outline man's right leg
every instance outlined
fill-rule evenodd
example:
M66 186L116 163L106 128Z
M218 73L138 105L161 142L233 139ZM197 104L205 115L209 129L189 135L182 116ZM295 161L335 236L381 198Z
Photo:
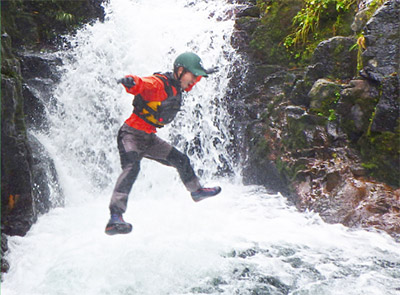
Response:
M112 235L122 233L129 233L132 229L131 224L127 223L123 220L122 215L126 211L128 199L128 196L140 170L140 163L141 157L139 156L137 144L136 145L137 136L135 136L132 128L127 128L124 125L120 130L118 136L118 147L123 171L118 178L112 195L109 208L110 208L111 217L106 227L106 233Z
M118 178L112 195L110 204L109 208L111 214L121 214L125 213L127 206L128 196L140 170L140 160L138 160L138 156L136 152L130 152L131 162L125 165L122 172Z
M140 162L136 161L135 163L130 163L125 166L122 172L118 178L116 185L113 192L109 208L110 208L111 217L106 227L105 232L110 235L119 234L125 234L131 232L132 228L131 224L124 221L122 214L126 211L129 193L133 184L136 179L140 169Z

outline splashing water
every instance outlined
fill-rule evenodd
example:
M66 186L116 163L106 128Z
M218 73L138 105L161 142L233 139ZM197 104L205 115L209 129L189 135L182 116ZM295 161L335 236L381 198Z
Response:
M55 209L40 218L25 237L10 237L7 258L12 266L2 282L2 295L107 294L118 295L127 294L297 294L398 294L400 290L400 247L386 234L347 229L340 225L327 225L314 213L300 213L288 205L281 195L270 195L261 187L240 185L240 169L230 154L232 141L228 127L229 119L224 98L232 67L240 58L229 45L234 21L231 16L235 6L224 1L205 1L161 0L147 1L111 0L107 7L106 22L87 27L69 39L74 49L59 53L64 61L63 78L54 91L57 103L48 106L48 115L51 126L49 133L36 135L53 156L65 196L65 207ZM108 205L113 187L120 170L116 139L117 130L132 110L132 97L115 80L127 74L145 76L157 71L169 71L176 55L185 51L194 51L201 56L205 67L219 65L219 73L198 83L185 98L183 110L171 125L160 131L159 135L189 154L196 171L207 184L221 184L223 191L218 197L198 203L193 203L174 169L143 159L140 175L132 190L125 217L134 227L132 234L111 237L104 234L104 227L108 220ZM230 177L223 171L230 171Z

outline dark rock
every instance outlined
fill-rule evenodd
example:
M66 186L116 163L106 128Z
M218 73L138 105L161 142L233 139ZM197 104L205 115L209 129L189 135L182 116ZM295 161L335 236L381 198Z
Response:
M250 159L248 163L244 166L242 171L244 184L259 184L265 185L272 192L288 192L287 187L274 163L264 154L264 157L258 158L259 154L265 149L268 142L259 138L263 136L263 129L262 124L255 122L249 129L250 134L248 135L247 140L254 143L249 146L248 154Z
M376 132L382 132L386 131L395 132L395 130L398 126L399 122L398 123L400 112L400 93L399 80L397 76L385 78L382 82L382 94L380 99L376 107L375 115L372 122L371 127L371 131Z
M334 105L342 88L340 84L324 79L318 79L313 85L308 95L310 98L310 108L316 110L327 113L329 109L334 108Z
M378 9L372 18L368 22L364 30L365 32L364 36L366 41L366 50L362 53L364 67L363 72L363 76L375 81L382 82L383 78L392 74L397 73L399 69L400 53L399 46L400 24L399 20L400 10L400 0L390 0Z
M2 205L2 223L4 226L4 232L8 234L20 235L24 235L36 219L36 215L33 201L32 190L32 174L31 176L32 160L31 151L27 142L25 125L23 120L22 105L23 103L22 98L21 87L17 79L2 77L2 114L1 118L2 122L1 139L2 146L1 151L2 173L2 187L1 191Z
M45 148L36 138L33 134L28 134L28 139L32 150L33 162L32 168L33 174L32 180L33 184L33 193L36 212L42 214L47 213L52 208L64 205L64 198L63 193L58 184L58 175L53 161Z
M351 51L350 49L356 42L355 37L345 37L337 36L322 42L318 45L314 52L312 61L314 65L308 68L307 77L311 80L322 78L330 77L338 79L351 79L356 74L357 62L357 55L355 51Z
M333 171L335 172L328 173L326 176L326 185L325 187L328 192L330 192L340 184L341 180L340 173L337 171Z
M289 106L285 108L285 110L288 116L299 119L301 117L305 115L306 113L304 109L304 108L297 106Z
M33 52L20 52L19 57L21 61L21 74L25 80L34 79L38 77L45 79L50 79L55 82L59 81L60 76L55 70L57 66L63 65L61 59L49 53L45 53L43 52L39 53Z
M239 19L241 20L236 21L235 25L236 29L244 31L247 34L252 34L255 30L260 24L260 20L257 18L251 17L247 16L249 17L243 17Z
M350 167L350 169L353 174L357 179L357 177L366 176L367 174L367 172L365 168L361 166L356 164L356 165Z
M321 78L326 77L326 74L330 74L326 70L325 64L322 62L317 62L313 64L308 66L307 69L306 73L307 81L308 79L311 83L311 84L315 81Z
M348 136L352 142L356 142L362 135L368 127L378 99L379 97L379 92L376 85L367 80L358 79L360 80L351 80L347 85L340 93L340 99L337 104L336 111L340 118L340 125L342 129Z
M237 13L236 17L243 17L247 16L252 17L257 17L257 19L260 15L260 10L258 6L252 6L245 8Z
M40 97L38 92L34 89L25 84L23 85L24 107L24 111L26 115L26 124L30 127L36 129L48 129L47 122L47 116L46 109Z
M310 83L304 80L298 80L295 84L291 93L290 94L290 102L296 105L308 107L310 106L310 97L308 96L308 92L310 91L312 83Z
M368 9L362 9L358 11L354 18L354 20L351 26L351 29L356 33L358 33L362 31L366 24L368 20Z
M58 82L60 78L60 74L57 70L58 66L62 65L62 61L57 57L50 53L40 53L24 52L19 54L20 60L22 61L21 66L22 70L21 73L25 82L23 86L24 106L24 111L28 128L38 130L43 130L48 128L47 123L47 111L44 105L48 105L52 98L52 91L54 84Z

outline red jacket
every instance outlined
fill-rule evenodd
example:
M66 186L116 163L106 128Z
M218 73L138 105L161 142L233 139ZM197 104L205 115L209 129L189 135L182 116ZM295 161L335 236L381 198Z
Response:
M134 95L140 94L144 100L149 101L164 101L168 96L164 88L164 84L161 79L155 76L143 77L142 78L137 76L128 75L125 77L132 77L135 82L135 86L128 88L124 86L127 92ZM156 127L149 124L142 119L137 116L136 114L132 113L130 117L124 122L133 128L144 131L147 133L156 133ZM201 78L201 76L199 76L194 84L184 90L189 92L193 87ZM178 94L176 88L172 87L174 95Z

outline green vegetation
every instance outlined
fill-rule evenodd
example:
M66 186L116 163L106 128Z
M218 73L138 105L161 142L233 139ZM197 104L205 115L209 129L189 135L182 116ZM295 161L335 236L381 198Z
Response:
M305 8L298 12L297 14L293 19L293 23L296 27L295 32L288 36L285 40L285 46L288 47L297 46L306 44L311 33L315 33L320 24L321 19L323 18L325 14L330 12L330 6L335 5L336 11L338 12L345 11L349 10L350 6L354 4L357 0L304 0ZM340 23L340 15L337 15L335 23L338 24ZM333 30L336 28L334 26Z
M361 153L363 160L362 166L367 169L372 176L377 179L385 182L396 187L400 187L400 122L395 132L370 132L361 137L358 143L361 150Z
M353 50L357 48L357 72L359 72L363 67L362 54L365 49L366 51L366 41L364 36L364 32L362 32L358 35L356 44L349 49ZM385 1L386 0L374 0L372 1L371 1L367 9L366 13L367 17L366 21L368 21L379 7L382 6Z
M366 51L366 41L364 36L362 32L357 39L357 42L349 49L351 50L355 50L353 49L357 48L357 72L359 72L363 67L362 54L365 49Z
M338 91L336 92L335 93L335 98L332 103L332 105L335 107L328 110L329 113L328 120L329 121L335 121L337 119L336 112L336 106L339 101L341 97L340 92Z
M293 32L284 38L284 44L287 50L298 60L307 62L318 44L323 40L338 35L348 36L352 34L349 26L356 8L356 0L303 0L303 7L296 15L293 19Z
M256 28L252 36L252 39L250 44L259 58L273 64L283 64L302 65L308 63L316 46L322 41L334 36L349 36L353 34L350 26L353 20L357 7L357 0L290 0L286 1L272 0L257 0L257 5L261 12L261 25Z
M372 17L372 16L379 7L383 5L386 0L372 0L369 5L367 13L368 19Z
M257 5L261 12L261 25L256 27L253 33L250 45L254 50L257 57L272 64L289 64L298 65L307 64L311 57L314 50L319 43L324 40L334 36L350 36L354 34L350 26L358 9L358 0L289 0L285 1L275 0L257 0ZM352 49L358 48L358 63L360 70L362 67L361 53L365 48L365 41L362 34L358 36L358 42L354 45ZM386 1L382 0L373 0L369 5L366 13L368 19L372 16L377 9Z
M254 52L254 55L262 61L271 64L287 65L292 58L283 45L283 41L286 36L291 33L291 23L293 18L301 7L299 0L294 0L280 1L274 0L270 1L264 0L258 0L257 5L261 12L259 23L252 33L250 45Z
M95 18L102 14L100 6L95 8L90 0L72 1L51 0L45 1L32 1L15 0L11 1L2 1L1 10L2 33L7 32L11 37L14 46L18 46L22 45L32 47L32 46L52 44L63 34L74 31L92 18Z

